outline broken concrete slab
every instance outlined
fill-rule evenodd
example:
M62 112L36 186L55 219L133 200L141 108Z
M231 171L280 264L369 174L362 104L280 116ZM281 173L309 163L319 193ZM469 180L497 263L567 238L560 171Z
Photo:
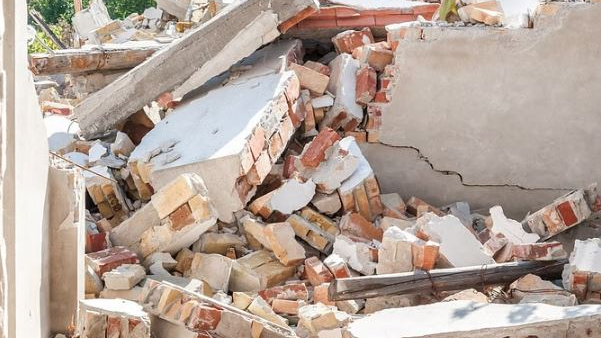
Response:
M260 184L271 169L272 165L284 149L294 130L288 115L287 97L298 98L298 82L293 72L274 73L268 71L267 75L241 77L230 83L184 105L178 107L147 134L131 155L129 162L138 190L159 189L182 172L193 172L202 177L219 214L220 219L224 221L232 221L234 212L242 209L254 193L254 186ZM282 141L280 149L274 149L270 154L267 140L278 138ZM239 97L245 95L253 96L253 100L231 100L231 97ZM238 111L237 118L232 119L226 114L230 111ZM207 145L201 149L196 146L199 144ZM215 105L216 102L229 104ZM149 194L142 197L150 198Z
M440 243L440 253L453 267L462 267L495 263L494 259L485 253L481 244L456 217L449 215L442 217L437 216L431 212L421 217L424 219L418 220L418 226L421 231L428 235L430 240Z
M74 109L80 120L81 127L86 137L96 136L100 135L140 109L163 93L173 90L187 81L189 83L175 95L178 97L198 87L225 70L263 45L278 37L277 25L292 17L307 7L319 8L316 2L309 0L298 0L282 2L266 3L256 0L246 0L229 5L208 22L195 29L181 39L164 48L161 53L155 54L142 64L106 87L88 97ZM198 43L204 40L208 43Z
M211 254L195 253L189 269L184 274L185 277L198 279L207 283L212 289L217 290L227 291L229 284L232 271L233 261L227 257L217 254Z
M246 292L251 291L259 291L277 285L291 277L296 273L296 266L291 266L287 267L283 265L277 260L273 254L265 250L259 250L238 259L233 264L229 287L230 291Z
M490 213L492 220L492 227L491 229L493 233L501 233L511 242L515 244L524 244L533 243L539 240L540 236L534 233L527 233L523 228L521 223L508 218L504 215L502 207L496 206L490 209Z
M386 333L391 337L428 337L455 336L459 330L461 335L480 338L492 337L540 335L541 327L544 327L545 335L551 337L577 336L583 332L591 332L597 335L600 329L597 324L601 316L601 306L591 305L584 305L572 307L557 307L544 304L520 304L516 305L494 304L485 304L467 301L453 301L413 307L409 308L387 309L351 323L347 330L349 337L357 338L380 337ZM429 325L414 325L426 319ZM517 314L530 313L526 317ZM464 315L458 317L458 310Z
M335 193L328 194L316 193L312 200L311 199L311 204L320 212L328 215L332 215L336 213L340 210L342 206L339 195Z
M601 239L597 238L593 238L582 241L580 240L575 240L575 245L569 259L569 263L565 265L562 275L562 279L564 288L574 293L580 301L585 299L589 293L601 293Z
M356 242L344 235L337 235L333 248L333 253L343 258L351 268L365 275L371 275L375 273L376 265L373 252L377 252L375 248L364 242Z

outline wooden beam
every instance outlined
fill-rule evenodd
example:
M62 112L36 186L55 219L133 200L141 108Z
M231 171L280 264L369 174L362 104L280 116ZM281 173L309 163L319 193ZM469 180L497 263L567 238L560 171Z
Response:
M328 290L329 298L336 301L340 300L361 299L390 295L412 294L428 292L457 290L469 288L478 288L485 285L509 283L527 274L533 274L541 276L560 275L567 260L563 259L552 261L533 261L515 262L456 268L432 270L428 272L418 271L403 273L356 277L337 279L332 282Z
M318 7L316 0L241 0L230 4L209 21L203 24L182 38L172 43L126 74L101 90L91 95L81 102L75 109L83 135L87 138L100 136L133 114L165 92L171 92L185 82L189 84L188 89L179 91L182 97L188 91L197 88L211 78L225 71L232 65L249 55L257 49L278 37L277 25L294 16L307 7Z
M29 58L29 69L36 75L71 74L102 70L110 70L129 69L133 68L141 63L164 46L156 45L155 46L137 47L122 49L69 49L56 51L52 54L43 53L31 54Z

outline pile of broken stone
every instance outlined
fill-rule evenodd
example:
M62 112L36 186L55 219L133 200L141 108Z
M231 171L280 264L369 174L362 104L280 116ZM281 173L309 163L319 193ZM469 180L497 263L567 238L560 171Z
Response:
M601 300L601 239L577 240L568 262L566 250L551 237L587 220L601 209L601 198L595 185L561 196L520 223L506 217L500 205L490 209L490 215L473 214L465 201L438 208L414 196L405 201L396 193L383 194L371 166L362 153L360 143L377 141L382 108L388 100L385 93L394 80L393 49L410 29L389 34L389 41L376 42L369 29L342 32L331 39L336 51L319 56L299 40L282 40L255 52L209 84L196 96L180 103L168 99L160 103L163 110L152 128L144 127L147 116L140 113L129 126L98 140L65 137L50 144L64 166L66 160L83 168L88 198L86 257L86 300L81 302L78 323L81 337L288 337L376 337L365 328L379 323L378 316L394 315L383 322L399 321L411 312L393 313L383 309L400 308L436 313L436 306L443 308L451 301L478 310L485 303L543 303L564 306ZM413 294L368 293L360 298L337 300L335 286L338 281L411 274L474 267L483 271L498 264L531 261L566 263L561 283L528 273L511 283L483 287L479 282L456 291L438 290L432 281L432 292Z

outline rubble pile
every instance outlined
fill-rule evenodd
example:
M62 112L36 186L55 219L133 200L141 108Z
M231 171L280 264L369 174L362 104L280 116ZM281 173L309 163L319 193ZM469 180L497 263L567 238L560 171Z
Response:
M383 110L395 74L394 51L407 37L421 34L422 22L387 26L388 40L377 40L369 28L341 32L331 38L333 49L325 53L313 50L301 40L282 39L251 54L183 99L167 93L96 138L84 139L68 118L56 115L46 119L52 156L84 168L87 189L86 298L81 307L79 324L82 337L136 337L151 337L151 327L164 336L231 337L377 337L409 326L427 312L442 322L461 306L474 318L468 326L450 325L448 330L487 330L480 317L521 310L533 303L567 306L601 300L601 267L596 263L601 246L598 239L578 241L570 256L553 236L586 221L601 209L601 198L595 185L564 195L520 222L507 218L499 205L490 209L488 216L472 212L466 201L437 207L415 196L405 200L397 193L383 193L374 171L362 151L362 142L378 142ZM408 278L425 274L429 277L422 280L432 292L373 291L384 278ZM535 323L562 318L556 308L536 304L537 316L519 322L524 333ZM363 283L363 295L347 299L337 287L346 282ZM188 15L178 3L159 2L159 6L179 18ZM457 273L456 288L434 280L446 271ZM424 328L411 331L414 336L445 333ZM486 284L482 273L490 268L498 274ZM470 272L473 278L462 283L462 272ZM506 267L519 277L507 280ZM556 278L564 263L562 286ZM102 40L97 30L87 38ZM583 316L566 308L572 318Z

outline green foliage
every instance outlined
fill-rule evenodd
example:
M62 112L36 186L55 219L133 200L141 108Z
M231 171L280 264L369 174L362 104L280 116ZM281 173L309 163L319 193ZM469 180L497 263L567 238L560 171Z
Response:
M74 5L73 0L31 0L27 3L29 7L37 10L48 24L55 24L62 20L70 22L74 12ZM147 8L156 6L155 0L105 0L105 4L112 19L122 19L135 12L140 14ZM83 9L88 6L89 0L82 0Z
M37 39L28 45L28 53L48 53L48 51ZM53 49L59 49L45 33L38 29L36 32L36 36L40 39L49 47ZM61 31L60 26L56 25L51 25L50 28L57 36L61 36Z

